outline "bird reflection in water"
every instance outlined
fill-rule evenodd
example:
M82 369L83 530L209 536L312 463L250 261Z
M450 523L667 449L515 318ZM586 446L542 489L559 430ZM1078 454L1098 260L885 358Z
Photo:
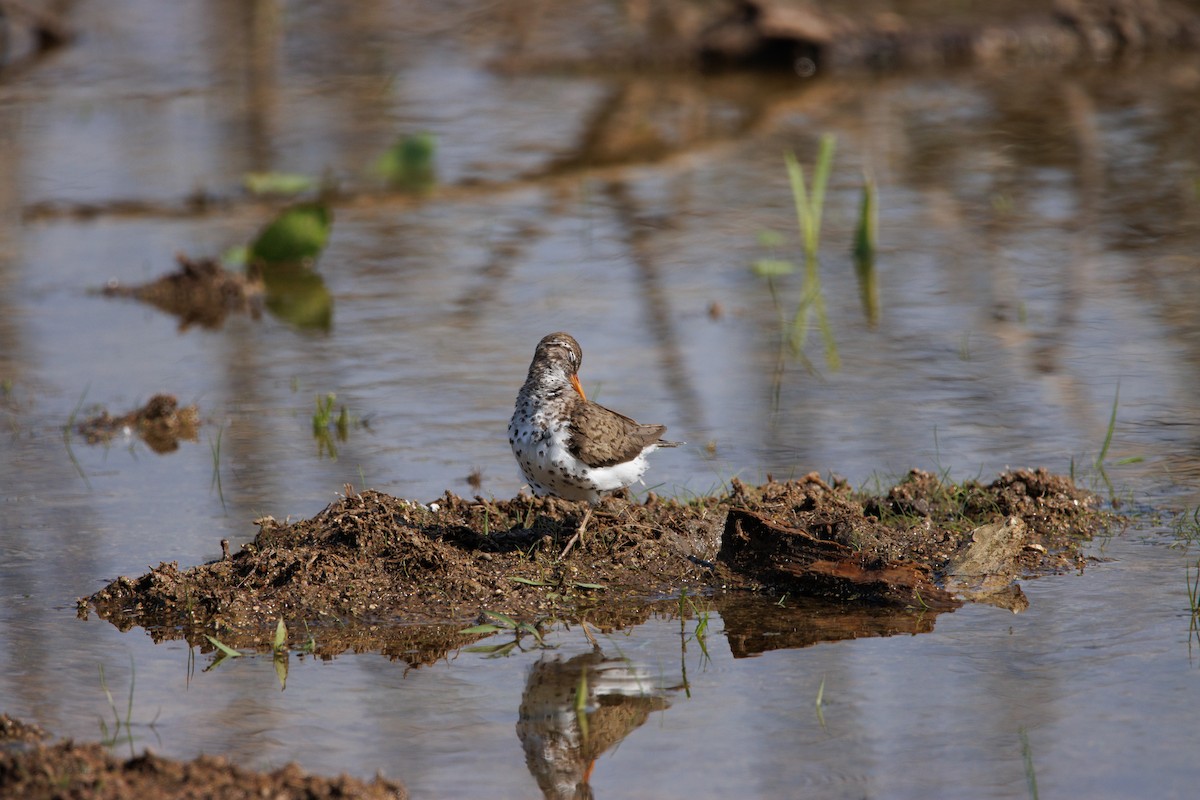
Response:
M532 666L524 690L516 729L526 755L526 763L546 798L581 800L594 797L589 780L596 759L645 722L651 712L668 708L669 702L649 679L646 670L623 658L608 658L597 648L565 661L559 656L546 655Z

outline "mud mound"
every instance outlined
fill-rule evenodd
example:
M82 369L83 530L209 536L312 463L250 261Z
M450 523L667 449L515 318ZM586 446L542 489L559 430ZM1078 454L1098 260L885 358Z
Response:
M677 596L682 591L713 593L734 588L933 608L936 597L955 598L942 607L952 607L972 584L1009 585L1014 577L1062 569L1079 562L1080 544L1112 519L1092 509L1094 497L1044 470L1005 473L991 484L948 483L916 470L882 496L861 495L842 483L831 486L814 474L797 480L748 486L734 479L729 494L685 503L650 497L642 504L611 497L595 509L580 544L565 557L560 550L578 529L584 507L551 499L465 500L448 493L434 503L422 504L371 491L347 494L314 517L287 525L264 517L255 540L222 560L185 570L165 563L136 579L120 578L80 604L82 614L91 607L122 629L141 624L157 638L185 637L200 644L209 633L237 646L263 646L280 618L295 637L316 629L317 654L330 656L343 649L382 649L421 664L477 638L456 632L486 609L526 620L583 620L603 628L625 627L646 618L654 601ZM753 545L739 554L729 550L736 527L756 519ZM796 583L817 573L822 580Z
M144 406L119 416L113 416L108 411L104 411L78 424L76 430L88 444L106 443L127 431L141 437L154 452L162 454L178 449L180 440L198 441L199 413L195 405L180 407L176 398L168 394L156 394Z
M132 298L151 305L178 318L180 330L185 330L195 324L208 329L219 329L229 314L247 314L256 319L261 316L264 290L261 278L255 274L249 277L226 270L219 262L211 259L193 259L181 254L177 256L178 270L147 284L127 286L113 281L103 289L104 296Z

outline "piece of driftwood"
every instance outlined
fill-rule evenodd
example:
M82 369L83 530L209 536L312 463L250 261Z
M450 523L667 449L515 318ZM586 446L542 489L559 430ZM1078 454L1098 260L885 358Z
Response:
M811 596L940 610L956 608L963 602L935 584L927 566L911 561L899 560L887 561L836 542L816 538L803 530L781 525L768 518L736 507L728 513L718 560L738 572L790 592Z

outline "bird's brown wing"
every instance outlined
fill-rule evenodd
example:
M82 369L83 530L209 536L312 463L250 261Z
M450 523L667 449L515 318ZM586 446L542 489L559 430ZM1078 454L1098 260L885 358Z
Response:
M641 424L625 416L593 402L577 402L571 410L569 447L570 452L590 467L607 467L634 459L646 447L659 441L666 429L665 425Z

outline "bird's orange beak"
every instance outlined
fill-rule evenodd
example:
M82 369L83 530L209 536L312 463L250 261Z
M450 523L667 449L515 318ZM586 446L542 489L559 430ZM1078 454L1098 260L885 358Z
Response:
M577 376L573 374L570 378L570 382L575 390L583 400L587 400L586 396Z

